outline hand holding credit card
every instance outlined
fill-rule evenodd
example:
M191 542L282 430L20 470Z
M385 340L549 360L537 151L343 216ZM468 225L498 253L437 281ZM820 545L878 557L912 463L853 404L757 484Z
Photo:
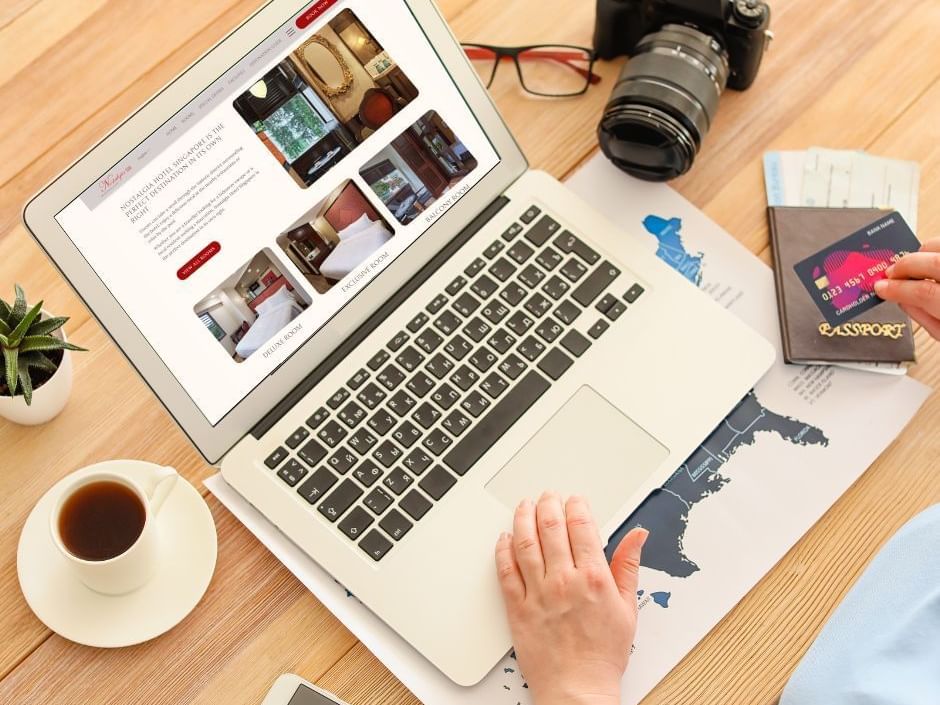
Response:
M920 243L899 213L894 211L794 265L794 270L829 324L835 327L884 302L875 292L875 282L884 279L886 270L907 254L918 251Z
M899 304L908 315L919 323L935 340L940 340L940 279L940 238L926 241L918 252L902 258L886 272L886 278L876 282L875 289L877 295L885 300Z

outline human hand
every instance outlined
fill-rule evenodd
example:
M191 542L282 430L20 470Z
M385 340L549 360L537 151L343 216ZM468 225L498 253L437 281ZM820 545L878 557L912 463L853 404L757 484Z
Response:
M927 330L933 338L940 340L940 259L940 239L934 239L924 243L919 252L907 254L884 272L887 278L876 282L874 288L876 295L885 300L898 303L905 312Z
M516 509L512 534L501 534L496 546L496 564L519 665L537 705L619 705L621 680L627 666L637 624L637 581L642 547L649 532L635 528L620 543L609 567L604 555L598 531L585 499L572 496L563 507L560 495L545 492L536 505L526 498Z

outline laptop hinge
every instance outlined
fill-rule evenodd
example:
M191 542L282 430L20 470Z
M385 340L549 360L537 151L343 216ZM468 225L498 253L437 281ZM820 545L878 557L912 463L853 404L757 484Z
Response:
M379 308L351 335L345 340L251 429L250 434L258 440L290 410L318 383L353 351L375 328L389 316L434 273L501 210L509 203L509 197L501 196L486 207L480 214L430 260L386 302Z

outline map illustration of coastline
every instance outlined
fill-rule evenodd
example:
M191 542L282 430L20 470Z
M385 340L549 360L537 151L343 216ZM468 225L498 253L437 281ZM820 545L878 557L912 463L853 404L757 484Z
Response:
M759 442L762 435L774 434L791 444L827 446L829 441L822 430L796 419L781 415L763 406L752 390L731 412L719 426L692 455L675 472L659 490L654 491L614 534L607 547L608 559L625 534L637 525L646 528L651 532L642 554L642 565L679 578L687 578L700 569L695 561L684 553L684 537L689 524L689 515L694 506L717 493L732 480L720 471L739 449ZM643 222L644 228L658 239L657 255L697 286L701 285L704 254L690 255L686 250L680 234L681 219L648 215ZM660 607L668 607L669 593L649 593Z

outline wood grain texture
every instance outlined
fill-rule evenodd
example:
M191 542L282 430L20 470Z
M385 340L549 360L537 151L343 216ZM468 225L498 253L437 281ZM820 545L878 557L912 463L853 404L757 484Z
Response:
M0 217L0 291L7 297L15 280L57 312L70 316L69 337L92 351L76 356L75 395L63 415L39 430L0 424L0 702L44 705L64 703L255 703L278 673L293 670L356 703L406 705L418 701L213 499L208 499L219 530L219 564L207 597L179 627L146 645L114 651L89 650L52 635L31 613L20 594L15 571L15 543L29 510L49 486L76 467L112 457L136 457L173 465L195 484L212 473L21 226L18 216L25 200L257 6L257 0L165 0L156 4L127 0L9 0L0 7ZM677 189L769 263L760 159L764 150L824 146L864 150L922 162L920 233L940 236L940 53L931 50L940 34L940 5L934 1L777 0L773 3L776 39L752 90L724 95L718 117L692 172L675 183ZM882 544L911 516L940 499L940 486L933 465L940 452L940 400L934 395L904 433L733 611L658 686L644 703L772 703L822 624ZM575 101L544 101L524 96L510 71L502 68L491 92L533 165L563 179L594 153L596 123L622 62L599 65L603 82ZM550 0L442 0L441 8L461 40L514 44L549 42L590 43L594 2ZM911 374L934 388L940 383L940 351L921 330L917 332L919 363Z

